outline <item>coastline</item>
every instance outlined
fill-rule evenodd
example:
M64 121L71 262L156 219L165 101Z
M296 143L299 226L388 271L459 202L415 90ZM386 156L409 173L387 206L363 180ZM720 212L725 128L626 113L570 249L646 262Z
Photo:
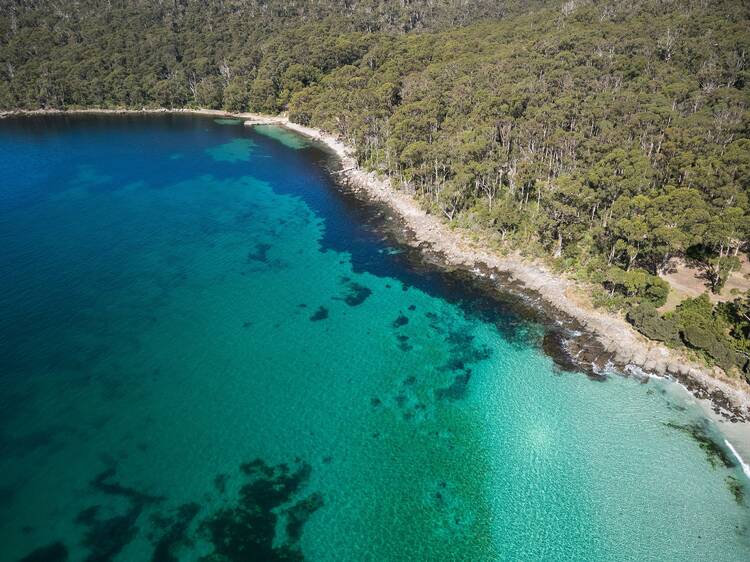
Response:
M585 332L566 340L567 351L581 362L591 363L598 372L613 366L633 375L653 373L658 376L673 378L698 398L712 400L715 412L733 421L750 421L750 387L743 388L743 382L728 377L717 368L710 369L691 360L678 350L668 348L659 342L649 340L631 327L624 318L587 306L578 292L583 288L572 280L552 272L541 263L526 259L517 254L502 256L482 248L460 231L450 230L438 216L427 214L409 194L393 188L388 178L381 178L358 167L347 146L336 138L319 130L290 122L286 117L251 114L239 114L251 124L277 124L324 143L338 156L342 165L341 173L353 188L363 191L371 198L384 203L398 214L414 235L413 245L427 244L433 251L441 254L449 265L462 267L491 278L507 274L526 289L537 293L547 306L577 321ZM497 289L505 289L503 280L497 284Z
M579 283L549 270L544 264L524 258L517 254L503 256L482 248L461 231L450 229L442 219L425 211L411 195L392 186L390 180L359 168L348 147L334 136L317 129L293 123L284 115L275 116L252 113L233 113L218 109L133 109L24 110L0 112L0 118L15 115L87 114L143 114L182 113L242 119L246 125L265 124L279 125L320 142L335 154L341 162L339 177L355 190L386 205L399 216L412 235L410 243L415 246L426 245L444 259L447 265L463 268L490 279L498 290L508 290L508 281L520 283L524 290L538 295L545 308L564 317L563 323L572 321L576 326L565 339L564 347L576 363L600 372L613 368L625 374L642 377L653 375L670 378L681 384L696 398L710 401L713 412L722 418L734 422L750 422L750 386L737 379L730 378L717 368L711 369L692 360L679 350L671 349L659 342L649 340L632 328L623 317L595 309L586 302L585 287ZM742 444L743 453L750 452L750 427L746 433L747 443ZM503 280L495 283L496 276Z

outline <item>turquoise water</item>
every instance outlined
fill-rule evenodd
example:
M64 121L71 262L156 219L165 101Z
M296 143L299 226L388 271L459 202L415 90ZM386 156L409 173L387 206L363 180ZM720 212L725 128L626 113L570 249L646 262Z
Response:
M230 121L193 117L76 117L0 120L0 422L0 559L117 561L354 560L747 560L750 556L749 483L722 445L711 454L711 442L724 442L697 406L674 384L610 376L604 383L557 369L539 345L547 327L517 307L487 299L458 274L440 274L388 241L377 226L386 219L339 190L326 171L335 162L311 142L269 127L256 132Z

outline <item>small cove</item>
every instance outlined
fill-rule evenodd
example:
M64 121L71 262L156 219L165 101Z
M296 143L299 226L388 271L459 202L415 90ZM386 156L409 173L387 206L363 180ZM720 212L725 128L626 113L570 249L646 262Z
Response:
M214 555L238 561L249 548L265 559L355 560L452 559L744 559L749 551L748 520L747 484L737 463L718 463L700 436L723 443L702 410L665 381L612 377L601 383L574 372L562 372L542 350L546 323L516 302L491 299L461 277L418 263L378 229L384 213L340 192L327 171L337 164L315 144L267 129L260 134L235 123L190 116L52 116L0 121L2 278L0 334L3 344L0 456L0 535L6 560L17 560L38 548L74 560L195 560Z

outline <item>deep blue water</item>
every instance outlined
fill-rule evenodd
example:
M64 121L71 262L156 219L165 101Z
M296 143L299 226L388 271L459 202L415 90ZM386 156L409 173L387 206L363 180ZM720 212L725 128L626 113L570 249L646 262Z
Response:
M0 560L18 560L32 552L42 560L620 560L746 560L750 552L747 482L700 406L674 384L610 376L603 384L578 373L561 373L539 347L546 328L527 308L491 299L459 274L444 274L423 264L382 233L388 216L338 189L328 172L336 161L313 143L277 128L254 129L208 118L184 116L58 117L0 120L0 550ZM706 455L694 436L715 440L727 457Z

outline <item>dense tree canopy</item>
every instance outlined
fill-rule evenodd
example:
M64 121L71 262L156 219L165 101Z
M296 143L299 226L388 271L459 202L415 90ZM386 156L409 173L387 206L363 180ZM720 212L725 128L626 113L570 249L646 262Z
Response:
M669 288L656 276L674 256L689 256L704 265L712 290L720 290L750 235L750 6L742 1L629 0L513 1L473 0L137 0L83 0L69 3L40 0L3 0L0 18L0 108L190 106L268 112L289 111L290 119L338 133L354 148L361 164L391 176L399 186L414 193L431 211L458 225L481 230L497 242L548 255L603 287L602 297L619 306L663 304ZM710 312L717 338L739 350L747 340L746 303L738 302ZM705 334L670 321L684 344L708 344ZM630 315L653 327L651 309Z

